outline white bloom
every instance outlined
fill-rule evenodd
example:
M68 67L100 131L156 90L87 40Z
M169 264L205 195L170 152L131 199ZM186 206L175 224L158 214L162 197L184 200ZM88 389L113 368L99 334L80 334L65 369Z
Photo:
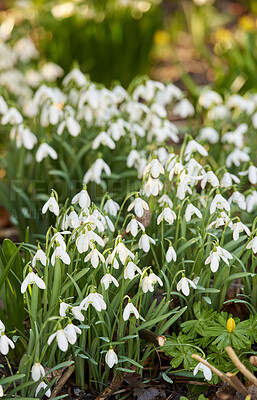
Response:
M19 111L16 108L12 107L7 110L7 111L3 116L1 121L2 125L6 125L9 124L14 125L18 125L22 123L23 122L23 118Z
M198 371L202 371L205 379L209 381L212 379L212 372L209 367L208 367L202 363L200 363L202 362L198 363L193 372L194 377L198 372Z
M112 367L116 364L118 364L118 358L116 354L113 349L110 348L106 354L105 356L105 360L106 364L110 367L108 368L114 368Z
M149 175L148 181L145 183L143 191L146 196L149 197L151 196L149 195L157 196L162 189L163 185L161 181L159 179L155 179L150 176Z
M240 209L241 208L242 210L246 210L246 203L245 196L241 193L237 191L235 191L231 196L228 201L231 206L231 204L232 202L236 203Z
M42 265L46 266L46 256L43 250L42 249L38 249L32 260L32 266L34 267L36 266L36 262L39 261L40 261Z
M13 140L15 139L17 148L21 148L23 146L28 150L32 150L37 142L37 139L35 135L27 128L25 128L23 124L19 124L21 125L14 126L11 130L10 135L10 139Z
M0 397L3 397L4 395L4 393L2 385L0 385Z
M48 344L49 346L56 337L58 347L61 351L66 352L68 348L68 341L64 330L62 329L58 329L57 332L53 333L48 339Z
M63 80L63 86L68 86L70 82L74 82L79 88L87 84L87 80L85 76L78 68L74 68L67 74Z
M96 150L101 144L110 148L111 149L115 149L116 146L115 143L111 137L105 132L100 132L96 138L94 140L92 144L92 149Z
M213 227L217 228L221 226L224 226L226 224L230 227L232 226L232 222L230 221L229 223L229 218L227 214L223 211L219 213L218 212L218 216L216 220L210 223L208 227L206 228L209 229Z
M114 277L110 274L108 273L104 275L101 279L100 283L104 285L106 291L109 287L110 283L112 283L112 281L117 288L119 285L119 284L115 277Z
M22 283L21 286L21 292L22 294L25 293L26 289L27 289L28 285L31 285L35 283L40 289L46 289L46 286L44 281L40 278L33 272L30 272L25 278Z
M101 176L103 171L105 172L107 176L111 175L111 171L109 166L104 162L102 158L98 158L92 165L90 169L88 170L84 176L83 180L86 184L90 181L97 182L95 183L100 184L101 182Z
M233 185L233 181L234 182L237 184L241 183L240 182L240 179L236 176L228 172L225 172L223 176L220 181L220 186L223 187L229 187Z
M252 249L255 255L257 252L257 236L256 236L247 244L246 248L248 249Z
M228 266L229 264L229 260L233 258L231 254L226 250L225 249L220 247L221 246L216 246L210 253L210 254L205 261L205 265L210 264L211 270L211 271L215 273L218 270L219 266L220 259L222 259Z
M81 307L79 306L75 306L71 308L71 311L75 319L79 320L80 321L84 321L85 317L84 319L84 316L81 311Z
M138 243L139 249L143 249L144 252L148 253L150 249L150 243L154 244L155 246L155 242L154 239L153 239L145 233L143 233Z
M192 153L196 152L200 153L202 156L207 157L208 155L208 153L206 149L195 140L193 139L194 140L190 140L186 146L184 154L186 162L187 160L188 162L190 158Z
M59 206L54 196L52 194L51 196L47 202L44 205L42 209L42 213L45 214L48 209L57 216L59 215Z
M71 136L76 137L80 134L81 130L81 128L79 122L73 118L70 114L65 120L61 122L57 129L57 134L61 136L65 128L66 127Z
M214 213L216 209L225 209L228 213L230 210L230 206L227 200L220 194L216 194L214 198L211 203L210 208L210 214L212 214Z
M89 195L86 189L82 188L84 189L79 192L79 193L74 196L71 203L74 204L78 202L79 202L79 206L82 208L88 208L90 206L91 202L90 196Z
M199 141L204 140L202 141L207 141L212 144L214 144L218 142L219 140L219 134L214 128L210 127L205 127L201 129L198 136L197 135L197 140Z
M180 116L182 118L186 118L195 114L195 111L193 105L186 99L182 99L177 103L173 109L173 113L176 115Z
M204 172L204 176L202 180L201 185L201 186L203 190L206 186L207 182L211 184L213 188L219 186L219 181L217 177L214 173L213 171L207 171L207 173Z
M212 90L207 90L203 92L202 92L199 98L199 104L205 109L210 109L213 105L217 105L222 103L222 97L216 92Z
M170 199L168 195L165 194L161 196L158 200L158 202L160 205L162 207L167 204L172 210L173 204L173 203L171 199Z
M69 324L64 328L64 332L66 337L68 341L71 345L74 345L77 339L77 334L81 334L82 333L81 329L71 323L67 323Z
M135 306L133 305L131 301L129 301L125 307L123 313L123 320L126 321L129 319L130 315L130 314L134 314L137 320L139 317L139 313Z
M0 321L0 353L4 355L7 355L9 351L9 345L13 350L15 348L13 341L6 336L5 333L5 327L1 320Z
M141 230L145 231L144 225L137 220L137 219L133 217L126 227L126 231L127 233L131 232L132 236L134 237L136 236L138 232L138 228L143 229Z
M8 110L8 106L4 98L2 97L4 96L0 96L0 114L6 114L6 113Z
M185 213L185 218L187 223L188 222L190 221L193 214L195 214L198 218L202 218L202 214L198 208L193 205L194 204L189 203L187 206Z
M49 156L54 160L58 158L58 156L55 150L50 146L46 143L41 143L36 153L36 161L39 163L45 158L48 156Z
M47 387L48 385L43 381L39 383L35 392L35 396L36 398L41 389L44 391ZM51 395L51 391L50 388L46 391L45 395L48 397L52 396Z
M41 380L40 379L40 378L45 376L45 371L42 365L38 362L36 362L33 366L31 370L32 379L35 381Z
M52 266L54 266L57 258L61 259L64 264L69 265L71 261L69 255L63 247L59 245L59 246L56 247L51 257L51 262Z
M177 259L176 251L175 253L175 251L173 247L174 246L169 246L169 247L166 253L166 260L169 264L173 259L174 261L175 263Z
M171 208L167 207L165 207L163 211L160 214L157 219L157 223L158 225L164 220L170 224L172 224L176 218L176 214L175 213Z
M159 163L158 159L153 159L145 168L144 172L143 173L144 176L148 174L150 172L152 177L155 179L159 177L160 174L164 174L164 169L160 162Z
M98 267L100 261L100 259L102 263L105 263L105 259L103 255L95 248L93 248L89 254L84 258L84 261L85 263L90 260L93 267L96 268Z
M128 212L129 212L134 208L135 215L140 218L143 216L144 212L144 210L149 210L149 206L148 206L147 202L142 199L138 197L136 197L134 201L130 204L128 208Z
M253 208L257 206L257 191L254 191L248 195L246 199L247 211L248 212L250 213L253 209Z
M120 208L119 204L111 199L108 199L105 204L103 209L104 209L105 212L110 214L112 216L117 216L117 214Z
M60 316L65 317L66 315L67 310L70 310L68 309L72 307L68 304L64 302L61 302L60 305L59 312Z
M141 282L141 286L144 293L151 292L155 291L154 290L154 284L158 282L161 285L159 286L163 286L163 283L161 279L153 273L150 273L149 276L144 276Z
M248 170L241 172L239 172L239 175L242 176L248 175L249 182L253 185L255 185L257 182L257 167L256 167L253 165L251 165L248 169Z
M230 153L227 157L226 161L226 165L229 169L233 164L237 167L239 167L241 162L247 162L250 160L250 156L249 155L245 150L241 150L237 148L235 150Z
M44 64L41 70L41 72L45 80L52 82L56 81L56 79L62 76L63 76L64 72L62 68L58 65L52 62L48 62Z
M90 242L92 241L94 242L95 241L102 247L104 246L104 242L102 238L98 235L91 229L92 230L89 230L85 227L80 235L76 240L76 245L79 252L81 254L87 251L89 247Z
M134 279L135 275L135 272L137 272L141 275L142 275L142 271L140 269L136 264L131 261L130 260L124 270L124 278L126 279L130 279L130 280Z
M185 277L182 277L180 281L178 282L177 287L177 291L182 291L182 293L186 296L188 296L190 292L190 286L196 289L196 287L195 283L191 280Z
M241 222L235 222L230 228L233 232L233 238L234 240L238 240L239 236L239 232L240 233L244 231L249 237L250 235L250 231L248 227Z
M121 262L124 266L127 258L128 257L129 257L133 260L135 257L133 253L128 249L127 248L121 241L114 249L112 253L112 257L113 256L116 254L118 254Z
M106 310L106 304L104 300L102 295L97 293L91 293L80 303L80 307L84 309L86 311L90 304L92 304L95 309L100 312L102 310Z

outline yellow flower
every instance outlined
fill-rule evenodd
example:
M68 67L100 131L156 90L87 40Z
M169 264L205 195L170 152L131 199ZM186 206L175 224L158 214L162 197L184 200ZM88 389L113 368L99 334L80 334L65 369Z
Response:
M240 18L238 22L239 27L244 31L248 32L252 32L255 31L255 21L250 17L246 15Z
M234 330L236 325L234 320L233 318L229 318L227 322L227 329L229 333L232 333Z

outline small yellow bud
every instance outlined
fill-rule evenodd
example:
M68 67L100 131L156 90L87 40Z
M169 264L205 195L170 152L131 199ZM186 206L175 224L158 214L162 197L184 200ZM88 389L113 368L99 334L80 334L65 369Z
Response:
M227 329L229 333L230 333L234 331L236 325L234 320L233 318L229 318L227 322Z

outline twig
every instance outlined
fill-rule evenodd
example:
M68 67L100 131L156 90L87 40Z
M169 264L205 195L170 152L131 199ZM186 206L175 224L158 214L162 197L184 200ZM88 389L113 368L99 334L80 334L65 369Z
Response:
M239 359L236 354L232 348L232 347L229 346L225 348L227 352L232 361L239 371L251 382L256 386L257 386L257 379L244 365Z
M198 355L196 354L192 354L192 358L193 358L199 362L200 362L208 367L217 375L224 381L226 381L229 385L233 387L239 392L245 396L249 395L248 394L248 392L244 385L242 384L236 376L232 374L233 375L233 379L230 375L226 375L224 374L215 367Z
M95 399L96 400L103 400L110 396L112 394L119 389L124 379L125 375L124 373L122 374L121 374L117 372L114 376L111 382L109 387L105 388Z
M73 363L73 365L69 366L69 367L59 380L57 384L53 390L50 399L55 398L60 392L62 388L65 384L66 382L74 371L75 368Z
M140 338L146 341L157 345L161 347L166 343L166 339L165 336L161 335L159 335L146 329L143 329L139 331L139 334Z

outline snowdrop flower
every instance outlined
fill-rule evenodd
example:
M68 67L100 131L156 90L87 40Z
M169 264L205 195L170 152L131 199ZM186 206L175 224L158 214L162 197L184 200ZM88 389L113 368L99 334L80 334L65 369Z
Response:
M61 302L60 305L59 312L60 316L64 317L66 316L67 312L71 307L70 305L64 302Z
M237 191L235 191L229 199L228 201L231 206L232 201L233 202L236 203L240 209L241 208L242 210L246 210L246 203L245 196L241 193Z
M108 368L114 368L112 367L116 364L118 364L118 358L116 354L112 348L110 348L106 354L105 356L105 360L106 364L110 367Z
M226 159L226 165L229 169L233 164L237 167L239 167L241 162L247 162L250 160L250 156L249 155L245 150L241 150L237 148L229 154Z
M214 128L210 127L205 127L201 129L197 138L198 141L207 141L212 144L216 144L219 140L219 135L217 131Z
M59 206L55 198L53 192L51 196L49 199L44 205L42 209L42 213L45 214L48 209L57 216L59 215Z
M68 341L64 330L62 329L58 329L57 332L53 333L48 339L48 344L49 346L56 337L57 344L60 350L64 352L66 352L68 348Z
M36 266L36 262L39 261L40 261L42 265L46 266L46 256L44 251L39 247L37 251L32 260L32 266L34 267Z
M119 204L111 199L110 197L106 202L103 209L106 213L108 213L112 216L116 217L118 212L120 208Z
M203 108L208 110L209 109L214 105L222 104L222 97L216 92L212 90L207 90L203 92L202 92L199 98L199 103Z
M148 275L150 276L144 276L141 282L141 286L144 293L151 292L155 291L154 290L154 284L158 282L161 285L159 286L163 286L163 283L161 279L152 272Z
M163 207L167 204L171 209L173 207L173 203L171 199L170 199L168 195L165 194L163 195L158 199L158 202L162 208Z
M75 319L79 320L80 321L84 321L85 317L84 319L84 316L81 311L81 307L79 306L75 306L71 308L71 311Z
M94 140L92 144L92 149L96 150L101 144L108 147L113 150L116 146L115 143L111 137L105 132L100 132L96 138Z
M236 176L226 171L220 181L220 186L225 188L228 187L232 186L234 181L237 185L238 184L240 183L240 179Z
M103 255L94 247L91 251L84 259L84 261L85 263L89 261L89 260L91 261L91 265L95 268L97 268L99 264L100 260L101 260L102 263L105 263L105 259Z
M6 336L5 333L5 326L0 319L0 353L4 355L7 355L9 351L9 345L13 350L15 348L13 341Z
M76 137L80 134L81 130L81 128L79 122L74 119L70 114L65 120L61 122L57 129L57 134L61 136L65 128L66 127L71 136Z
M81 222L79 217L75 210L72 207L72 210L68 216L66 215L67 219L66 222L68 225L70 227L74 229L78 228L81 224L79 223Z
M138 228L143 229L141 230L145 231L145 228L143 224L133 217L132 217L131 221L128 224L126 228L126 232L129 233L130 231L133 237L135 237L136 236L138 232Z
M150 195L157 196L162 189L163 185L161 181L159 179L155 179L150 176L144 186L143 193L148 197L150 197Z
M3 126L4 125L10 124L13 125L18 125L22 123L23 122L23 118L19 111L16 108L12 107L3 115L1 122Z
M229 265L229 261L227 260L231 260L233 258L231 254L226 250L225 249L220 247L221 246L215 246L213 250L210 253L210 254L205 261L205 265L210 264L211 270L211 271L215 273L218 270L219 266L220 259L221 259L228 265Z
M150 249L150 244L151 242L154 246L155 244L155 243L154 239L153 239L145 233L143 233L140 239L138 244L139 248L140 249L144 249L142 250L146 253L148 253Z
M55 160L59 157L58 156L55 150L50 146L46 143L41 143L36 153L36 161L39 163L45 158L49 156L53 159Z
M247 212L251 212L254 208L255 207L257 206L257 191L254 191L248 195L246 199L247 211Z
M229 223L229 216L223 211L220 213L218 213L218 216L216 220L210 223L207 229L211 229L214 225L215 228L219 228L220 226L224 226L226 224L230 227L232 226L232 222L230 221Z
M239 175L242 176L248 175L249 182L253 185L255 185L257 182L257 167L253 166L255 165L250 165L250 166L247 171L239 172Z
M204 176L202 180L201 185L201 186L203 190L206 186L207 182L211 184L213 188L214 187L218 187L219 185L219 181L217 177L214 173L213 171L207 171L206 174L204 170Z
M70 344L73 345L76 343L77 338L77 334L81 334L82 333L81 329L71 323L67 323L69 324L64 328L64 332L67 339Z
M179 282L178 281L177 287L177 291L182 291L182 293L186 296L188 296L190 292L190 286L196 289L196 287L195 283L191 280L183 276Z
M134 149L132 149L128 155L127 158L127 167L129 168L133 168L131 167L135 166L135 163L140 160L141 157L138 151Z
M240 221L235 223L229 228L233 231L233 238L234 240L238 240L239 236L239 232L240 233L244 231L249 237L251 232L248 227L241 222Z
M84 228L82 232L78 238L76 240L76 245L79 252L81 254L87 251L89 247L90 243L90 242L95 241L102 247L104 246L104 242L102 238L93 231L92 229Z
M17 148L22 148L22 144L27 150L32 150L37 142L37 139L35 135L27 128L25 128L23 124L19 124L21 125L15 126L11 129L10 135L10 139L13 140L15 139Z
M106 164L102 158L98 158L92 165L89 170L88 170L84 176L83 180L86 184L90 181L100 184L101 182L101 177L103 170L107 176L111 175L111 171L109 166Z
M128 212L129 212L134 208L135 215L140 218L143 216L145 210L148 211L149 209L148 203L142 199L138 197L136 197L134 201L130 204L128 208Z
M187 206L185 213L185 218L187 223L188 222L190 221L193 214L195 214L198 218L202 218L202 214L198 208L193 205L194 204L189 203Z
M209 367L208 367L202 363L200 363L202 362L198 363L193 372L194 377L199 371L202 371L205 379L209 381L212 379L212 372Z
M257 252L257 236L256 236L247 244L246 248L248 249L252 249L255 255Z
M62 76L63 76L64 72L62 68L58 65L52 62L48 62L44 64L41 70L41 72L45 80L52 82L56 81L56 79Z
M102 295L97 293L91 293L80 303L80 307L86 311L90 304L92 304L94 308L98 311L106 310L106 304L104 300Z
M228 202L222 195L218 193L218 195L217 193L211 203L210 208L210 214L212 214L214 213L216 209L221 209L219 210L225 209L228 213L230 210L230 206Z
M58 244L54 251L51 257L51 262L52 266L54 266L57 258L61 259L64 264L69 265L71 261L69 255L63 247L59 245Z
M139 317L139 313L135 306L132 303L130 299L129 301L125 307L123 313L123 320L126 321L129 319L130 315L130 314L134 314L137 320Z
M42 365L38 362L36 362L32 367L31 372L32 378L35 382L36 381L40 380L40 378L45 376L45 371Z
M28 63L31 59L35 59L38 58L39 54L38 50L36 48L34 43L31 38L27 37L23 37L17 41L14 46L13 49L18 57L19 57L20 61L24 63Z
M50 101L48 101L48 102L44 104L41 112L40 121L41 126L45 128L49 126L49 125L53 125L53 126L57 125L60 120L62 119L63 115L62 106L63 108L63 103L50 103Z
M47 387L48 385L43 381L39 383L35 392L35 396L36 398L41 389L44 391ZM51 391L50 388L46 391L45 395L48 397L52 396L51 395Z
M173 109L173 113L176 115L181 117L182 118L186 118L195 114L195 111L193 105L186 99L182 99L177 103Z
M2 97L4 96L0 96L0 114L6 114L7 110L8 112L8 107L6 102L4 98Z
M166 260L169 264L172 260L175 262L176 262L177 258L176 252L175 251L173 247L173 246L170 245L166 253Z
M25 293L26 289L27 289L28 285L36 284L40 289L46 289L46 286L44 281L40 278L33 272L31 272L26 276L21 285L21 292L22 294Z
M224 105L218 105L216 106L215 106L209 110L207 115L209 119L214 121L217 120L221 120L229 117L230 116L230 112L228 108Z
M188 162L191 156L194 152L197 152L203 156L206 157L208 156L208 153L206 149L196 141L194 139L190 140L186 146L184 154L186 162L187 160Z
M158 225L164 220L170 224L172 224L176 218L176 214L175 213L171 208L167 207L165 207L163 211L160 214L157 219L157 223Z
M109 273L108 273L104 275L101 279L100 283L104 285L106 291L109 287L110 283L112 283L112 281L117 288L119 285L118 281Z
M160 162L159 163L158 159L153 159L145 168L143 175L145 176L146 175L150 172L152 177L156 179L157 178L158 178L160 174L164 174L164 169Z
M0 397L3 397L4 395L4 393L2 385L0 385Z
M133 253L128 249L127 248L121 241L114 249L112 253L112 257L113 256L116 254L120 255L119 256L119 258L123 265L125 265L125 263L128 257L129 257L133 260L135 257Z
M76 84L79 88L86 85L87 81L87 80L85 76L78 68L74 68L67 74L63 80L63 86L68 86L70 82L72 82Z
M132 280L136 276L135 273L137 272L141 275L142 275L142 271L140 269L136 264L131 261L130 260L124 270L124 278Z
M233 131L226 132L221 139L222 143L230 143L234 144L237 148L242 148L244 143L244 135L246 132L248 128L247 124L241 124Z

